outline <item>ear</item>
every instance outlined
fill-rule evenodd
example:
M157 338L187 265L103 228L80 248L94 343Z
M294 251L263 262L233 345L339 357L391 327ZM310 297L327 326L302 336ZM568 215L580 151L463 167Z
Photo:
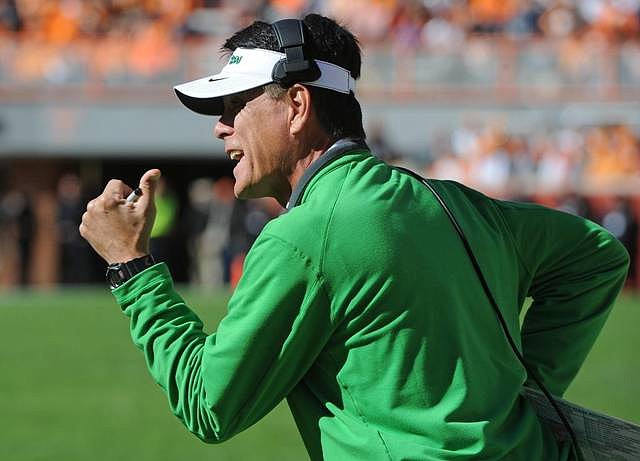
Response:
M290 134L298 134L308 125L312 115L311 94L309 90L306 86L299 84L295 84L287 90L289 98L290 105L289 120Z

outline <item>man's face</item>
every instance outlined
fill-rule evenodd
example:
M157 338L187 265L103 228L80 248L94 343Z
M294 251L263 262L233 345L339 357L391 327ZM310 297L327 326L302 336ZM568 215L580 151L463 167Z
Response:
M287 120L289 116L288 107L284 99L275 99L266 93L263 88L260 88L224 97L224 113L214 127L215 135L225 143L225 152L233 159L239 161L233 171L236 180L234 190L236 196L243 199L269 196L278 198L282 203L283 194L290 194L290 187L288 177L294 165L290 149L290 140ZM289 197L284 197L285 202Z

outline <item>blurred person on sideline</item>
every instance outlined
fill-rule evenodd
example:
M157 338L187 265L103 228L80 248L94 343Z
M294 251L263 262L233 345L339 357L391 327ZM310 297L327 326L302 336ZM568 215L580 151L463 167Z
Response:
M370 124L367 130L368 134L367 140L370 150L376 154L378 158L379 158L387 163L391 163L395 164L400 162L402 156L391 146L385 132L385 129L382 120L374 119Z
M156 186L155 195L155 219L152 227L150 231L150 247L153 254L157 256L159 260L170 262L174 255L174 242L176 227L179 211L177 198L165 178L159 178Z
M609 230L625 247L630 255L629 279L636 283L638 247L638 239L639 225L630 198L617 197L612 199L609 208L604 214L600 220L602 226Z
M210 205L213 199L213 181L209 178L198 178L189 184L188 189L188 204L185 212L184 219L187 244L187 248L189 259L189 280L191 284L205 286L207 278L205 274L208 261L212 258L212 253L209 252L207 247L203 245L202 236L206 228L209 217L210 209ZM211 278L210 282L215 282Z
M32 200L27 192L18 188L14 188L7 191L0 200L0 279L23 286L29 284L31 263L33 254L33 240L36 229L36 220ZM6 272L14 272L13 274Z
M231 287L235 288L242 274L245 257L255 242L264 227L270 220L279 215L282 209L276 200L272 198L260 198L249 200L235 200L229 225L229 248L228 246L230 268L229 266L229 280Z
M229 177L222 177L214 182L208 178L199 178L192 183L189 188L189 207L186 213L185 221L187 226L187 245L190 257L190 281L200 286L221 287L229 282L228 255L228 236L232 210L234 202L233 189L233 183Z
M59 178L57 186L57 222L58 240L60 248L59 268L60 282L66 284L88 283L94 280L94 264L92 256L88 251L87 243L78 232L77 223L81 218L84 211L84 204L85 198L82 194L82 184L80 178L75 173L66 173Z
M274 196L287 211L266 225L246 257L243 274L215 334L207 335L199 318L175 291L167 264L155 263L149 252L149 233L154 217L154 198L160 171L151 168L140 178L141 197L135 202L125 201L132 188L112 179L100 196L89 202L79 229L108 264L111 291L130 321L132 340L144 352L151 375L167 394L170 408L190 431L206 442L219 443L252 426L286 397L310 457L315 460L434 459L571 459L571 444L556 442L550 429L542 425L521 390L532 381L506 340L506 331L512 331L528 365L553 395L563 395L593 344L624 281L629 257L621 244L603 228L581 218L535 205L494 200L452 181L429 181L461 223L505 319L503 332L460 239L436 196L419 179L376 158L365 144L361 110L353 89L360 75L361 51L353 35L330 19L312 13L301 21L257 22L231 36L222 47L232 55L221 73L174 87L182 102L196 112L218 116L214 132L236 164L234 193L241 199ZM534 299L520 330L519 314L527 295Z

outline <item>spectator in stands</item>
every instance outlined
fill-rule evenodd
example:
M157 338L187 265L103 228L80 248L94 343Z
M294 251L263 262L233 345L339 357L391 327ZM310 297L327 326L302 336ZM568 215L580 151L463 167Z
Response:
M6 0L0 4L0 37L6 34L20 31L22 27L22 20L18 12L16 5L16 0Z
M501 196L507 189L507 185L511 171L511 159L504 148L505 143L507 138L501 123L494 122L486 126L478 141L478 149L466 157L469 184L494 196Z
M604 185L619 182L622 178L637 176L640 172L640 151L638 137L625 125L612 125L608 126L594 127L586 133L585 159L586 165L585 178L595 184Z
M98 0L87 2L76 0L50 0L44 3L32 0L4 2L0 10L0 34L12 35L18 47L0 66L6 66L15 81L26 82L45 79L54 83L84 81L89 77L99 82L116 83L141 80L151 81L171 71L181 70L178 56L179 42L196 37L218 36L261 17L272 20L295 11L301 12L316 9L349 24L365 44L392 42L396 51L412 53L423 48L431 50L467 50L468 59L482 58L482 47L472 39L478 36L529 39L536 35L562 41L555 49L559 59L556 71L562 74L560 80L577 84L594 83L601 71L592 55L593 42L613 42L638 41L640 26L640 0L617 1L591 0L586 2L570 1L467 0L463 1L442 0L425 2L417 0L355 0L348 2L329 0L244 1L240 2L176 0L172 2L132 0ZM630 53L625 59L631 70L635 53ZM485 72L490 63L480 60L477 67ZM209 28L202 26L215 18L220 22Z
M460 15L459 10L456 10L454 5L447 6L449 7L438 10L436 14L432 11L422 30L422 42L428 49L439 50L458 50L462 47L466 37L464 29L460 21L455 19L456 15Z
M479 33L488 33L492 34L501 32L506 24L514 18L518 10L518 0L468 0L469 15L471 20L471 31Z
M417 1L408 1L399 4L392 22L390 26L390 35L395 51L399 53L408 53L413 52L421 46L423 29L428 20L428 12L422 3Z

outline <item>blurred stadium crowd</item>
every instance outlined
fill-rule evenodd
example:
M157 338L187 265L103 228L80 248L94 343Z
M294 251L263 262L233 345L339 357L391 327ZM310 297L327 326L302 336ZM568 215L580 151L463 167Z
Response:
M61 44L75 40L113 36L150 35L157 39L172 40L204 35L220 35L240 27L256 18L271 20L285 16L299 16L312 11L339 18L350 25L353 32L365 43L392 40L407 46L458 46L471 34L503 34L512 38L527 38L536 36L593 38L619 42L636 37L640 29L639 17L640 1L634 0L355 0L348 2L333 0L46 0L5 0L0 8L0 33L27 35L30 40ZM223 31L219 26L226 23Z
M434 146L435 154L432 162L427 169L431 177L454 179L474 186L493 195L510 197L535 195L535 191L562 193L568 190L585 193L601 190L616 190L624 194L627 184L632 192L638 184L635 180L640 173L640 144L637 136L629 126L617 124L579 128L564 128L547 131L539 131L527 136L507 133L498 122L476 125L471 122L456 129L446 138Z
M566 72L578 72L589 63L589 49L637 40L640 29L640 0L354 0L347 2L335 0L245 0L235 1L213 0L6 0L0 4L0 40L0 49L5 77L21 82L43 78L54 83L81 80L88 77L116 80L122 75L150 79L176 68L182 57L180 45L186 41L219 40L256 18L270 21L285 16L297 16L313 10L337 18L349 25L364 45L384 44L401 53L417 49L456 50L467 46L474 37L495 37L516 41L544 39L556 40ZM68 54L68 45L73 45L73 55Z
M385 90L399 98L408 78L414 95L431 85L459 93L480 83L498 89L496 95L509 94L513 80L520 85L543 86L557 100L576 87L588 94L595 87L597 97L624 99L624 89L640 87L640 0L321 0L6 0L0 3L0 86L28 89L43 83L56 89L76 85L107 86L166 85L185 80L185 74L196 73L193 55L214 55L222 39L257 18L269 21L313 11L340 19L358 36L375 72L363 71L363 99ZM424 152L411 156L392 146L386 126L375 120L368 122L369 142L375 152L388 161L408 165L431 177L455 179L497 197L537 201L590 217L606 226L626 244L633 257L631 280L636 281L640 177L640 129L622 120L593 124L533 127L530 131L513 131L500 117L468 119L425 140ZM189 261L185 281L233 283L238 276L243 256L264 223L281 211L272 201L240 202L233 201L230 179L199 178L188 184L173 185L188 190L181 201L172 195L170 182L161 198L154 237L155 252L170 259L177 242L185 242ZM37 251L38 205L27 191L0 186L0 286L30 282L28 262ZM75 173L60 176L53 199L49 200L51 222L56 222L59 267L74 266L73 273L61 273L57 280L72 283L99 280L101 269L76 231L87 198L92 193ZM405 58L412 63L406 75L396 69Z

